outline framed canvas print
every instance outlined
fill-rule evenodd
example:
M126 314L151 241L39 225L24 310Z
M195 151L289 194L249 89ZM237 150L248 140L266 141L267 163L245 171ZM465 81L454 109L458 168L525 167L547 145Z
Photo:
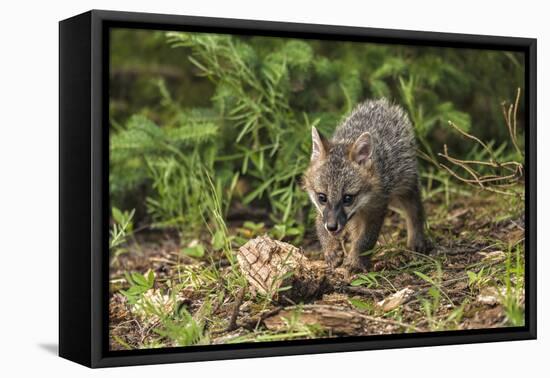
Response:
M98 367L529 339L536 338L536 153L536 40L532 39L102 11L95 10L60 22L60 272L59 355L90 367Z

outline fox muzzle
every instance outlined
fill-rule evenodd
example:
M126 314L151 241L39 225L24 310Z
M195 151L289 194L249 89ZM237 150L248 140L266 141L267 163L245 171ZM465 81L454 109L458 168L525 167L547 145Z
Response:
M347 216L345 213L342 204L337 204L339 205L333 206L327 205L323 211L323 220L325 228L328 232L335 235L342 231L345 226L347 222Z

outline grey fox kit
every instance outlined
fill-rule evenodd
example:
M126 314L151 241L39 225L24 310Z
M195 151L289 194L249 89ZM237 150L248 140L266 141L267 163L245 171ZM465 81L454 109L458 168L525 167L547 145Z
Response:
M389 205L404 211L407 225L407 248L426 253L432 247L424 232L424 211L422 206L416 157L416 145L412 126L405 113L400 107L383 99L367 101L357 106L342 124L337 127L330 142L323 137L312 127L312 147L311 162L304 176L304 187L318 211L316 225L317 232L327 264L333 268L343 264L348 271L362 271L370 266L370 257L360 255L370 250L375 246ZM347 242L351 248L343 248Z

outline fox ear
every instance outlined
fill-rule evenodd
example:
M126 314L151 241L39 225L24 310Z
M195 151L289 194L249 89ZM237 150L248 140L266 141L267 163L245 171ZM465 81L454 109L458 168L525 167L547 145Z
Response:
M327 142L324 137L321 136L315 127L312 127L312 148L311 161L323 159L326 157L327 147Z
M351 149L350 156L351 160L361 165L364 165L368 162L372 155L374 147L373 138L369 132L365 132L359 136L353 145Z

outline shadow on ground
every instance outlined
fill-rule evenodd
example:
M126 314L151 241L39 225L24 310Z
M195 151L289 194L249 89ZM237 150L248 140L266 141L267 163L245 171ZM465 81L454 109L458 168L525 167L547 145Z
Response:
M38 347L45 351L49 353L57 356L59 348L57 343L42 343L38 344Z

